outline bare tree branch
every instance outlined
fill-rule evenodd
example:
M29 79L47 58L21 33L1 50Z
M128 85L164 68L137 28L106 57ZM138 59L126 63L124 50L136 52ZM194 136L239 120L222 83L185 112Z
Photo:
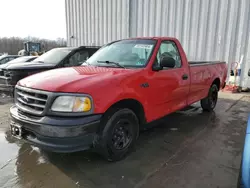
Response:
M61 38L57 38L57 40L52 40L42 39L30 36L25 38L13 37L8 38L6 37L0 38L0 53L16 54L21 50L24 49L24 42L30 41L35 42L40 42L42 46L42 51L47 51L53 48L58 47L62 47L66 46L66 42L65 39Z

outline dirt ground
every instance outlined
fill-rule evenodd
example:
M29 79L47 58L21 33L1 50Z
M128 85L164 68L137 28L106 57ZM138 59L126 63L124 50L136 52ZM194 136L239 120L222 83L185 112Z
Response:
M69 154L59 154L49 153L42 151L37 148L11 137L8 130L9 122L8 114L9 108L12 104L12 100L7 97L0 98L0 187L5 188L13 187L14 188L50 188L54 187L63 188L72 188L76 187L91 188L99 187L106 188L111 188L115 187L124 188L153 188L163 187L178 188L182 187L189 188L199 187L206 188L230 188L236 187L247 119L250 108L250 97L245 94L236 94L220 93L220 98L214 112L210 113L202 113L198 103L185 110L173 114L167 117L157 126L141 133L135 149L127 158L119 162L113 163L107 162L96 154L89 152L81 152Z

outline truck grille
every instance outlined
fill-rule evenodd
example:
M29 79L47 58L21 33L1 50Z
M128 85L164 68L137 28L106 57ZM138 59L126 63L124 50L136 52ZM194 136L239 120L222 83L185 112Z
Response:
M0 78L0 85L7 85L7 82L5 78L1 77Z
M18 107L26 112L37 115L41 115L44 112L48 98L48 95L44 92L37 90L28 89L20 87L17 86L15 92L15 100Z

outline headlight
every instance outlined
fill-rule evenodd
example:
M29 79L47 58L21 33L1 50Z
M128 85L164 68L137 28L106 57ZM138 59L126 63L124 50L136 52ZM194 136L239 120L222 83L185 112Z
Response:
M7 77L12 77L13 76L13 72L9 71L3 71L4 76Z
M66 96L60 96L56 98L52 105L51 109L52 111L61 112L88 112L90 111L92 107L91 100L89 97L84 97Z

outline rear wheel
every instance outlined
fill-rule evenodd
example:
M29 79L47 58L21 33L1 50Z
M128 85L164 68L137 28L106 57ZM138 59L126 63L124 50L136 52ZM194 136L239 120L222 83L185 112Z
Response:
M99 136L100 136L99 140L97 144L98 152L108 160L111 161L116 161L120 160L126 156L134 145L139 133L139 122L137 117L133 111L129 109L125 108L126 109L120 109L112 110L106 114L105 113L104 120L104 127Z
M201 100L201 106L204 111L212 111L215 107L217 103L218 95L218 89L216 85L214 84L210 87L209 91L208 96L205 98Z

